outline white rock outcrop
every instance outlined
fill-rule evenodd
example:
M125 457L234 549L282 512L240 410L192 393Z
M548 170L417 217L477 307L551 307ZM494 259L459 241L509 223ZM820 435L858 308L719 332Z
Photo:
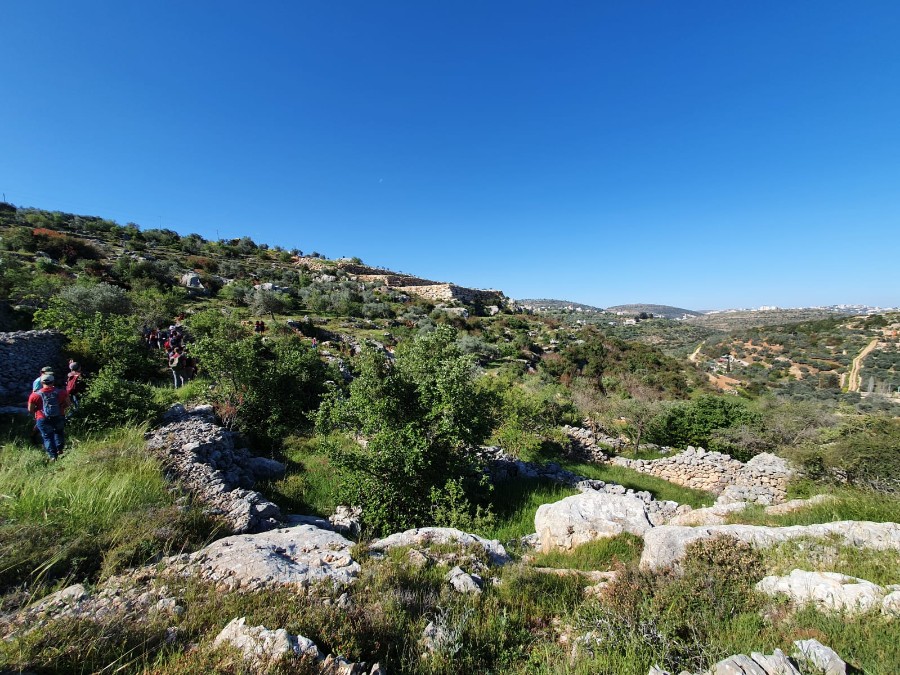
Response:
M687 546L692 542L722 535L732 537L760 548L767 548L781 542L799 538L818 538L836 536L849 545L882 550L900 550L900 524L862 521L840 521L806 526L772 527L744 525L724 525L700 527L665 525L650 529L644 536L645 544L640 563L643 568L658 569L677 563L683 558Z
M825 675L846 675L847 664L841 659L839 655L830 648L814 639L796 640L794 644L796 649L792 655L796 660L810 665L817 669L815 672Z
M216 637L213 643L214 648L227 644L240 650L245 658L255 661L276 661L290 654L308 655L316 659L320 658L320 652L314 643L306 638L289 634L285 629L268 630L263 626L247 626L245 616L230 621Z
M882 600L882 613L889 616L900 617L900 585L895 585L888 587L889 591Z
M750 505L745 502L736 502L727 504L718 504L708 507L696 509L679 514L670 519L667 524L671 525L692 526L702 526L721 525L726 523L726 520L729 515L742 511Z
M866 580L833 572L813 572L795 569L787 576L767 576L756 584L756 589L769 595L785 594L796 604L813 604L823 610L832 612L861 613L880 606L886 592L884 588Z
M194 272L187 272L181 276L180 281L181 285L191 289L200 290L205 290L200 275Z
M466 573L461 567L456 566L445 575L445 579L457 592L465 594L480 594L482 591L483 580L479 575Z
M601 492L590 491L568 497L554 503L541 505L535 514L535 528L540 540L540 549L545 552L557 549L568 550L579 545L596 539L612 537L625 532L641 536L653 528L645 502L633 495L614 495Z
M429 527L424 527L393 534L370 544L370 550L378 552L404 546L422 546L448 544L456 544L464 546L478 546L484 549L494 564L504 564L510 560L505 548L496 540L488 540L476 535L467 533L455 528Z
M169 565L183 565L183 573L196 575L231 589L252 590L276 586L292 586L303 588L320 581L327 580L337 585L351 584L359 574L360 566L352 557L350 552L353 542L334 532L309 525L298 526L254 534L237 535L221 539L192 554L168 559Z
M798 675L815 672L819 675L845 675L847 666L845 662L831 649L815 640L799 640L794 642L795 650L791 659L779 649L775 649L773 654L769 655L754 651L749 656L742 654L730 656L716 663L707 672L691 674L684 670L680 675ZM658 666L652 666L647 675L673 675Z
M228 645L240 650L245 660L250 664L252 672L264 673L268 671L270 666L289 656L307 657L317 662L320 672L332 675L386 675L379 664L374 664L370 670L366 663L352 663L339 656L323 655L313 641L301 635L292 635L282 628L271 630L261 626L247 626L246 617L234 618L218 635L213 642L213 648Z

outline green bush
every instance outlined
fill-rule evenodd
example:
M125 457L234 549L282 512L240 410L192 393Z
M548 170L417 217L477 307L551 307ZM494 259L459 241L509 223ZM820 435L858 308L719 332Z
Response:
M118 375L130 379L143 379L155 376L159 369L141 340L136 316L97 312L87 313L61 295L51 300L48 307L35 312L35 324L39 327L57 329L68 339L67 350L72 358L80 362L88 373L105 367L114 370Z
M900 445L897 440L900 436L900 419L885 417L865 417L857 428L846 430L844 435L827 444L806 444L789 450L786 454L800 465L808 476L815 479L847 481L851 484L884 492L900 493Z
M118 374L118 369L114 366L106 366L90 378L87 392L82 398L80 406L75 415L75 419L80 426L92 430L115 428L127 423L138 423L153 420L162 411L154 402L154 389L149 385L122 379Z
M659 444L682 448L688 445L700 446L710 449L720 449L726 451L730 448L716 448L714 431L744 425L757 425L760 420L759 415L750 409L744 401L733 397L705 395L691 401L677 404L668 408L648 429L648 439Z
M237 323L214 313L205 313L190 324L201 333L191 349L202 365L204 374L215 383L210 395L219 415L227 425L259 439L278 445L287 435L310 426L309 414L316 409L326 388L325 380L337 378L309 344L292 334L277 338L265 337L250 333Z
M445 487L448 481L462 480L466 498L475 501L483 488L483 476L472 448L483 442L489 432L493 405L492 397L474 386L474 370L471 358L462 354L457 344L455 331L447 326L441 326L398 349L394 364L378 352L366 352L361 360L359 376L351 383L348 397L335 393L324 401L317 418L317 428L324 438L336 432L363 439L363 443L347 445L326 441L333 462L346 470L344 493L347 503L363 506L365 522L377 533L430 524L433 518L429 496Z

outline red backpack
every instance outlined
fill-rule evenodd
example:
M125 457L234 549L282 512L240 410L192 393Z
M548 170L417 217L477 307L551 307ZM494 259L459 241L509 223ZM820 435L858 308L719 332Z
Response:
M66 391L69 396L83 394L85 387L85 382L82 373L76 371L72 371L68 374L66 386Z

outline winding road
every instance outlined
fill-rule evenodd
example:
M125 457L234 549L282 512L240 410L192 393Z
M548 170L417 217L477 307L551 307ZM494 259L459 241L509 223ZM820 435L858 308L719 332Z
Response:
M701 349L705 342L705 340L700 342L696 349L689 355L688 360L695 363L697 361L697 357Z
M853 360L851 369L849 375L847 392L859 392L860 386L860 371L862 363L866 356L874 350L878 342L877 338L871 341Z

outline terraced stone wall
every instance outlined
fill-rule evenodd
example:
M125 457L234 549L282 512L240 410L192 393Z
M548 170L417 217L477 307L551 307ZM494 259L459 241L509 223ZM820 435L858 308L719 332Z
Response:
M690 448L674 456L652 460L637 460L618 457L611 459L613 463L655 476L683 486L708 491L719 496L718 503L744 501L765 504L777 504L786 500L787 484L795 473L784 459L768 453L762 453L745 464L723 453L706 451L702 448Z

